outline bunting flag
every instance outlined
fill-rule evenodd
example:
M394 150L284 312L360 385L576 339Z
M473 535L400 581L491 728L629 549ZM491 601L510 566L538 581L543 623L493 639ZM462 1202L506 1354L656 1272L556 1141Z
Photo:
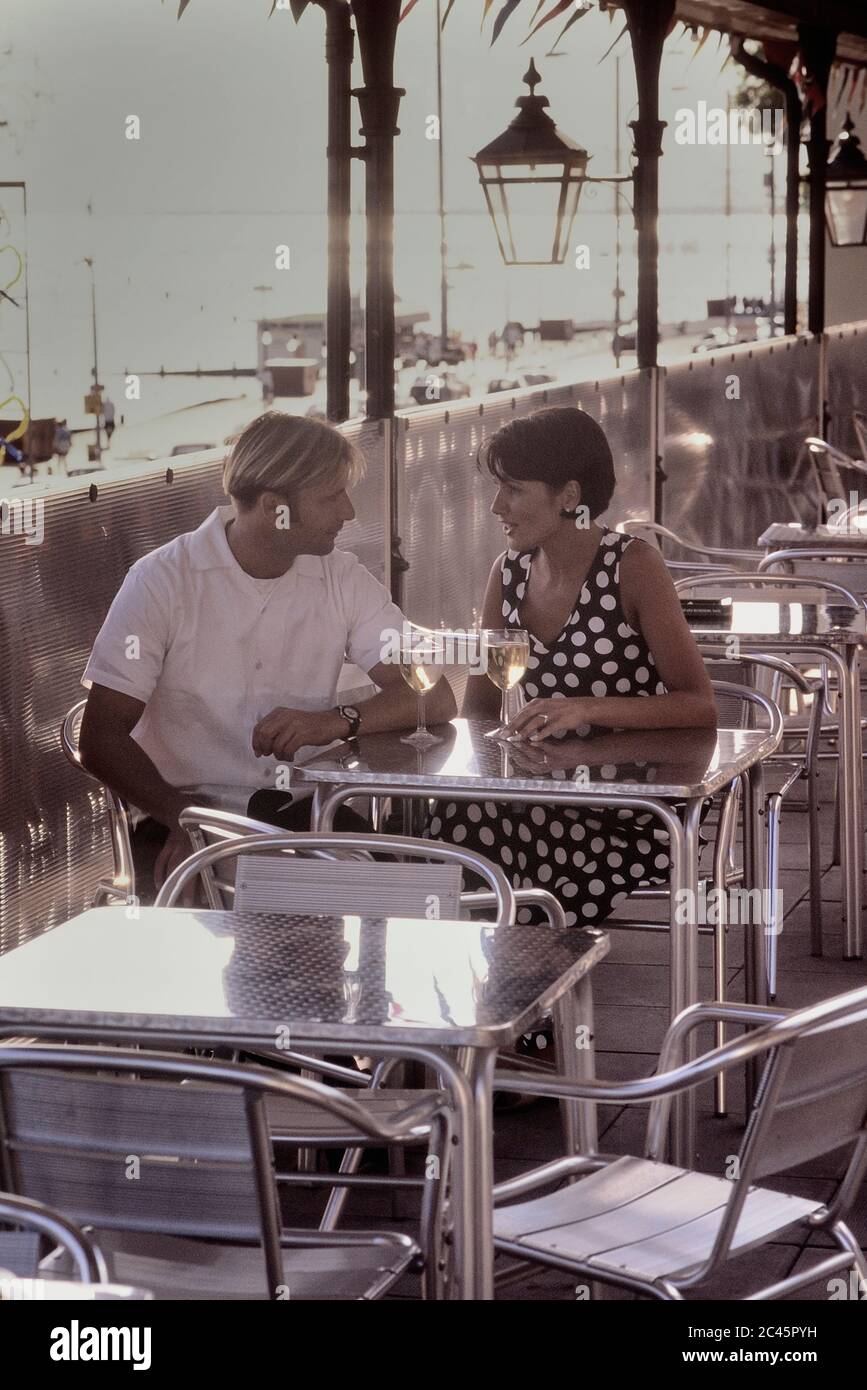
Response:
M600 65L616 46L628 30L628 21L623 27L615 39L598 61L597 66Z
M588 4L585 8L577 11L571 16L557 38L552 48L547 56L554 56L558 45L563 37L574 24L588 13L592 7Z
M573 6L575 0L557 0L557 2L552 10L542 17L522 42L522 46L528 42L538 30L558 15L563 13L567 9Z
M495 18L493 28L491 42L492 46L497 39L505 24L514 12L522 0L505 0L505 3Z
M411 12L419 2L419 0L408 0L400 14L398 22L402 22Z

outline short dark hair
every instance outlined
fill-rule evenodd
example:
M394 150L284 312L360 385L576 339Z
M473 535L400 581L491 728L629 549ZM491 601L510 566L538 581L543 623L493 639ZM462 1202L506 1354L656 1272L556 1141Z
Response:
M575 407L551 407L509 421L479 447L478 467L486 468L494 478L545 482L553 491L559 491L571 480L577 480L581 489L581 504L587 506L591 520L603 513L610 503L616 483L612 454L604 431L590 415Z

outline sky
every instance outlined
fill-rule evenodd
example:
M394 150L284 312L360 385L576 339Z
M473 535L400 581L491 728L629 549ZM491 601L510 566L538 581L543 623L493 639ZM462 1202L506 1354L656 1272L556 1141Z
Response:
M271 0L193 0L180 23L173 0L5 0L0 57L0 155L4 181L27 181L26 230L12 190L3 193L10 242L27 250L33 414L79 411L91 368L91 278L83 257L94 258L101 377L117 386L125 369L254 364L256 317L319 310L325 305L326 103L323 15L312 8L297 27L287 10L267 18ZM468 336L479 336L511 313L532 323L534 316L598 317L610 314L614 271L611 191L585 192L572 239L591 247L590 269L508 270L501 265L470 156L508 123L531 54L559 126L591 151L591 174L615 172L615 55L620 68L622 171L627 172L636 89L627 37L600 63L623 23L593 11L566 36L560 57L545 57L553 36L520 46L528 25L519 11L491 49L489 22L480 34L481 0L459 0L443 32L444 146L450 263L474 267L452 273L451 321ZM395 80L405 88L396 153L396 288L405 303L437 314L439 275L436 144L425 135L436 106L435 0L422 0L399 30ZM725 290L724 147L676 146L669 132L661 168L662 315L680 318L703 312L705 297ZM731 149L732 204L742 214L729 226L730 256L747 294L766 288L767 199L762 180L770 160L760 148ZM662 117L674 125L678 108L723 105L742 72L733 64L719 73L728 48L713 37L700 49L676 32L668 40L662 75ZM4 302L0 315L0 352L19 391L25 378L23 316ZM362 169L354 164L353 283L359 289L363 278ZM625 314L634 310L631 213L623 215ZM0 263L10 281L17 265L13 253L3 248ZM275 247L290 246L290 268L275 268ZM140 122L140 139L126 139L130 115Z

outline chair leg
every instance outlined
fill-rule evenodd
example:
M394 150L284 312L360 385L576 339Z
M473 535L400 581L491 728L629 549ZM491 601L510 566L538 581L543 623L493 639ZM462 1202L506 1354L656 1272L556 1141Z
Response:
M775 1000L777 987L778 938L782 927L780 908L779 879L779 845L782 798L777 792L767 797L768 867L767 871L770 905L769 920L766 925L767 937L767 978L769 1001Z
M807 785L810 901L811 907L811 953L820 957L823 953L823 909L821 887L820 796L819 771L817 757L821 731L820 721L821 715L814 712L815 722L808 740L806 752L806 771ZM817 695L814 701L821 706Z
M724 1002L727 994L727 953L728 885L729 863L733 847L740 795L740 780L735 778L724 795L720 809L713 863L713 882L716 921L713 927L713 949L714 995L717 1002ZM727 1114L726 1076L719 1072L714 1081L714 1108L716 1116L723 1117ZM725 1046L726 1032L724 1023L718 1022L714 1024L715 1046Z
M832 849L831 866L840 866L840 778L839 755L835 764L834 805L834 827Z

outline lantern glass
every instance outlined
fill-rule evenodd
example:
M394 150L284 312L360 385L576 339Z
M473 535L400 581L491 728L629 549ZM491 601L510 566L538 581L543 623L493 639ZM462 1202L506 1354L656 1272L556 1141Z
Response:
M568 248L569 236L577 208L581 185L580 171L564 161L556 164L546 163L497 165L479 164L480 172L504 261L508 264L561 264Z
M867 244L867 183L853 186L828 186L826 190L826 215L829 232L833 245L841 247L848 246L861 246Z

